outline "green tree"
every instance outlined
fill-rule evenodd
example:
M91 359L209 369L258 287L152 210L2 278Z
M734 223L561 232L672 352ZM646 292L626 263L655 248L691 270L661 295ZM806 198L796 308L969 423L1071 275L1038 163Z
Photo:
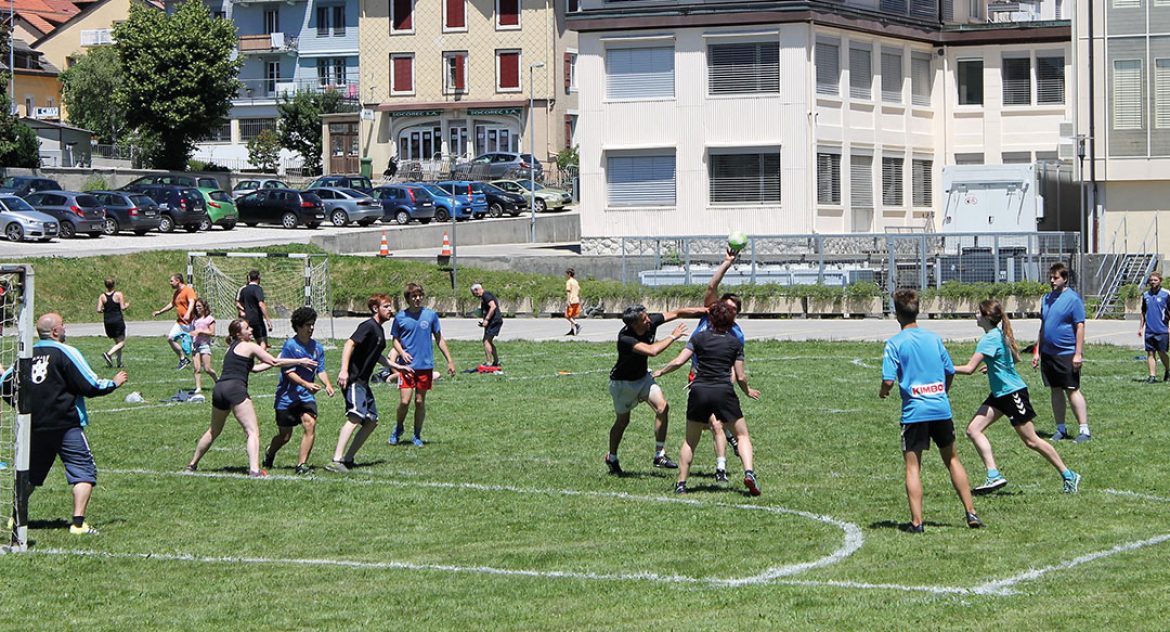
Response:
M119 138L125 134L127 127L126 109L120 101L118 89L124 81L118 49L113 46L100 46L92 49L87 53L78 57L73 65L61 74L62 99L68 110L68 123L93 131L103 144L115 144Z
M39 143L36 134L31 128L20 121L17 117L10 115L10 104L7 93L0 91L0 167L36 168L40 166Z
M230 21L213 17L202 2L181 2L171 16L144 3L132 3L128 20L114 25L114 34L121 57L124 80L118 92L126 107L127 123L159 141L158 151L151 156L153 167L175 170L183 170L196 140L204 137L228 115L232 102L240 87L237 77L242 60L233 56L237 41L236 29Z
M331 89L322 92L300 91L291 98L285 97L278 105L280 138L281 145L302 157L304 169L310 174L320 174L322 158L322 144L321 115L339 112L342 107L342 96L339 91Z
M268 129L263 129L255 137L248 141L247 146L250 162L256 167L266 172L275 172L279 159L281 147L280 137L276 131Z

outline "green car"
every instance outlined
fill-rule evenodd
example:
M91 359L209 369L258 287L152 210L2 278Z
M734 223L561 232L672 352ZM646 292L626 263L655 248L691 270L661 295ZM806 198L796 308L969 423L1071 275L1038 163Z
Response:
M528 204L532 205L536 212L544 212L550 209L562 209L572 202L572 197L567 191L546 187L538 183L534 183L535 193L535 202L532 198L533 194L529 189L530 180L497 180L489 183L503 190L523 196Z
M210 230L212 225L219 225L225 230L232 230L238 222L239 214L231 195L221 189L200 187L199 190L205 199L207 210L207 218L199 225L199 230L204 231Z

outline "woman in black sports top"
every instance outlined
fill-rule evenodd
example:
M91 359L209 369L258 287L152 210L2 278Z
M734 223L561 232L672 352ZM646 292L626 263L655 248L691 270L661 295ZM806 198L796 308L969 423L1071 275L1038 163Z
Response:
M274 366L281 367L295 366L316 367L316 362L309 358L283 359L274 357L252 340L252 329L245 319L236 319L229 324L227 342L228 348L224 355L223 369L214 388L212 397L213 409L210 427L199 440L192 460L186 467L186 471L196 471L199 462L222 431L229 412L233 413L245 432L250 477L268 476L266 472L260 469L260 442L257 417L248 392L248 380L250 372L261 372Z
M130 307L123 293L114 289L116 283L113 278L106 278L104 282L106 292L98 296L97 311L103 314L103 322L106 336L114 340L114 345L107 351L102 354L103 359L108 367L114 367L114 357L118 368L123 368L122 351L125 344L125 324L123 311Z

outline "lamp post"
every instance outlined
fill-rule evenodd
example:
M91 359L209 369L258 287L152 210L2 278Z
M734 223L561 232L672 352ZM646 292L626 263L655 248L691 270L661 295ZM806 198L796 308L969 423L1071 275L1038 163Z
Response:
M530 92L529 117L531 130L530 131L530 155L532 159L529 170L530 174L529 190L530 192L530 242L535 244L536 230L535 193L535 182L534 178L535 170L535 127L534 104L534 70L545 66L544 62L537 62L529 65L530 77Z

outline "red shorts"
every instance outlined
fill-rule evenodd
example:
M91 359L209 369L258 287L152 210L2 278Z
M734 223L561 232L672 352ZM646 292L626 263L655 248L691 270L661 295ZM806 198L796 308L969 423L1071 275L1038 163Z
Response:
M419 391L428 391L432 389L432 379L433 369L421 369L408 372L402 372L399 382L399 389L415 389Z
M565 317L569 319L575 318L580 315L581 309L580 302L575 304L569 304L565 311Z

